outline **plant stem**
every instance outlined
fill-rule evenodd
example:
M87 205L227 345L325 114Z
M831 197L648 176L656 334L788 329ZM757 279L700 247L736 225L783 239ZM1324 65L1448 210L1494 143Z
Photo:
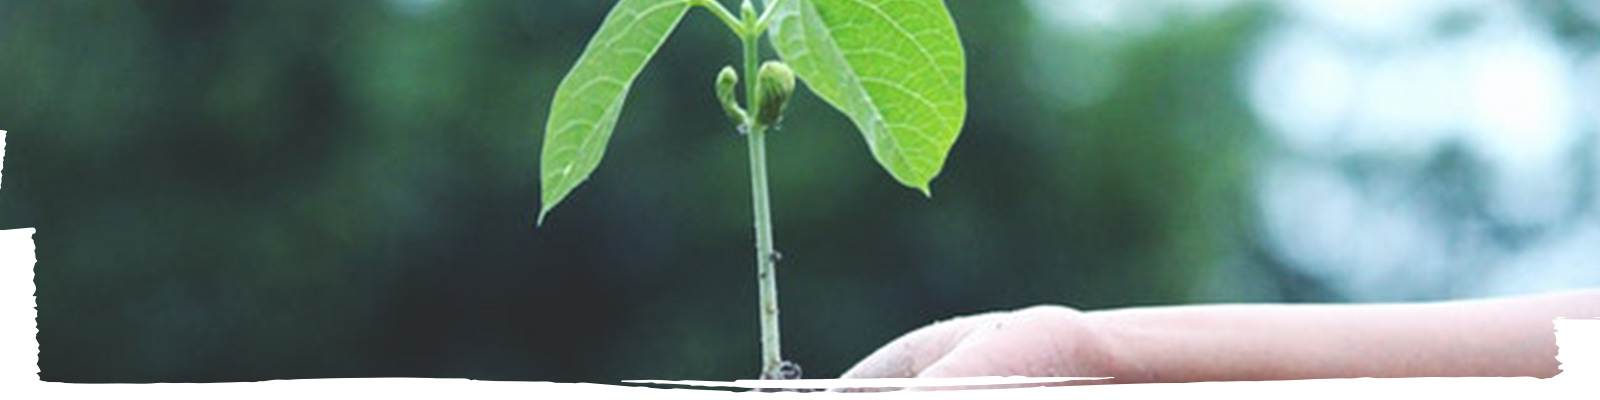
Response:
M768 183L765 136L765 128L754 118L748 118L746 124L751 171L752 192L760 307L762 361L763 376L769 376L777 371L782 361L779 330L775 263L778 257L774 249ZM757 92L760 31L755 30L756 21L753 14L745 13L746 32L741 36L744 48L746 97L748 110L755 112L761 109L761 98Z
M768 27L772 19L775 10L787 0L775 0L768 5L755 25L754 31L759 32L764 32Z
M725 23L729 29L733 31L736 35L742 36L746 35L747 28L743 22L736 18L720 3L715 0L695 0L693 4L699 6L704 7Z

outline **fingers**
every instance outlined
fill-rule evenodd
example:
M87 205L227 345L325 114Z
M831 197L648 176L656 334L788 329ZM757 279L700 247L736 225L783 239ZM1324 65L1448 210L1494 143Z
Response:
M1091 360L1096 358L1085 344L1091 339L1075 322L1077 311L1058 307L1035 307L1008 314L1005 318L994 318L971 328L962 340L937 361L923 369L917 378L1026 377L1043 378L1050 377L1088 377L1099 374ZM1073 381L1069 382L978 386L911 388L917 390L997 389L1098 383L1093 381Z
M1090 350L1094 340L1082 326L1080 312L1061 306L1043 306L1008 312L994 312L936 323L903 335L863 359L840 377L846 379L897 378L949 378L1002 376L1067 377L1097 371L1092 362L1080 366L1076 360L1092 361L1102 358ZM1019 385L942 388L923 388L917 390L936 390L1041 386L1037 384ZM844 391L885 391L894 389L857 389Z
M1057 361L1012 354L1004 343L983 339L989 334L974 334L966 344L959 346L937 362L925 369L917 378L939 379L944 378L1017 377L1064 377L1072 375L1060 370ZM909 391L970 390L973 389L1001 389L1067 385L1072 382L1059 382L1057 383L1041 383L965 386L937 386L908 388Z
M974 328L994 319L1003 317L1003 313L989 313L958 318L929 325L901 336L860 361L840 377L845 379L912 378L919 376L923 370L936 362L964 339ZM885 391L894 389L863 389L844 390L847 391Z
M1028 329L1021 326L1015 315L1007 315L1006 318L991 318L971 327L963 339L935 362L923 369L917 378L964 378L1018 376L1037 377L1052 376L1040 370L1049 363L1037 359L1039 355L1049 353L1027 348L1026 344L1018 343L1015 337L1019 329ZM1036 386L1040 385L989 385L979 386L913 387L911 391L995 389Z
M999 314L992 313L959 318L930 325L905 334L879 349L860 361L840 377L844 379L899 378L914 378L925 368L935 362L957 344L977 322L994 317Z

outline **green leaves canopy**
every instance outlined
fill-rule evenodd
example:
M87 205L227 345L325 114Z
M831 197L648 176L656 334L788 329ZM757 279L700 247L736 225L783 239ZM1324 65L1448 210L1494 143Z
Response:
M813 92L849 117L862 134L876 160L899 182L928 194L964 124L966 112L965 85L965 57L955 25L942 0L764 0L771 9L771 44ZM541 224L546 214L589 176L599 164L633 80L680 21L694 0L622 0L612 11L575 66L559 86L547 126L541 165L542 197Z

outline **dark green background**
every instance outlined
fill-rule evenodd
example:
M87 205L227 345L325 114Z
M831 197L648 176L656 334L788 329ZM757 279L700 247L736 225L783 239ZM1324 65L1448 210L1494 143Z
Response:
M232 381L299 378L399 376L610 383L625 379L740 379L754 377L759 362L746 145L723 119L711 90L716 70L737 60L737 43L709 13L694 11L636 84L602 168L538 229L538 162L544 119L556 86L612 2L583 0L449 1L416 12L382 1L132 1L0 0L0 129L9 130L0 228L36 227L41 378L72 382ZM1250 192L1253 160L1271 147L1243 98L1240 72L1257 38L1277 15L1273 6L1247 3L1201 17L1173 17L1144 32L1120 36L1066 35L1047 28L1022 1L950 1L968 51L971 113L931 199L900 186L875 164L847 120L808 93L799 95L770 149L785 351L814 377L830 377L901 332L953 315L1051 302L1085 308L1227 300L1338 300L1337 294L1263 254ZM1108 84L1105 99L1073 106L1053 93ZM1121 79L1101 83L1076 67L1117 64ZM1254 280L1216 283L1216 270L1241 267Z

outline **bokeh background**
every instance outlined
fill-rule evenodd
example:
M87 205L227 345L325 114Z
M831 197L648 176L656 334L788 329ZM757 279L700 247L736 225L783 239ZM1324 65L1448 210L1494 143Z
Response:
M613 2L585 0L134 1L0 0L0 128L10 131L0 202L0 228L36 227L41 378L69 382L192 382L341 377L422 377L613 383L625 379L741 379L755 377L759 363L746 153L713 100L713 73L738 59L736 42L709 13L694 11L637 83L602 168L539 228L533 228L542 127L553 91ZM1086 309L1207 302L1408 301L1491 296L1600 285L1600 140L1600 3L1583 0L1291 0L950 0L969 55L971 114L931 200L898 185L874 163L848 121L809 94L800 95L771 148L785 351L814 377L829 377L902 332L954 315L1052 302Z

